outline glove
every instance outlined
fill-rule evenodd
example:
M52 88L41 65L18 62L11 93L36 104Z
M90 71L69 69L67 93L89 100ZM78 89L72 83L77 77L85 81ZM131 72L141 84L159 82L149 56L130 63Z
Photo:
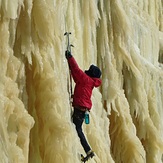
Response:
M65 57L68 59L72 57L72 55L70 51L66 50L65 53Z

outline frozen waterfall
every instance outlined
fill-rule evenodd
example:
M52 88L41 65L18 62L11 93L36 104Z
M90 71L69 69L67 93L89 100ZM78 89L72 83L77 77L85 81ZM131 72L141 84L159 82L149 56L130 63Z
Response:
M93 106L90 115L90 125L84 125L83 130L91 146L95 152L96 156L87 162L94 163L162 163L163 145L163 0L0 0L0 163L81 163L79 155L84 152L71 119L71 110L69 96L69 69L65 58L66 40L63 34L67 31L72 33L70 37L71 42L74 46L72 53L82 70L88 69L89 65L93 63L99 66L102 71L102 85L99 89L94 89L92 98Z

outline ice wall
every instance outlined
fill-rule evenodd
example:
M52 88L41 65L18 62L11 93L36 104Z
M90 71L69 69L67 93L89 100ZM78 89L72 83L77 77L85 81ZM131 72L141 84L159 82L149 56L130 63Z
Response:
M71 116L72 108L70 107L69 92L70 87L68 66L64 54L66 47L66 39L63 34L67 31L72 32L70 39L73 45L72 52L79 65L83 70L88 69L89 65L93 63L98 65L102 70L102 79L103 83L101 87L93 91L93 106L90 114L91 118L91 123L87 127L84 123L83 128L89 142L96 154L96 156L88 162L109 163L161 163L163 151L163 93L163 4L162 0L85 0L81 1L75 0L0 0L0 98L0 163L80 163L79 153L84 153L73 125L71 121Z

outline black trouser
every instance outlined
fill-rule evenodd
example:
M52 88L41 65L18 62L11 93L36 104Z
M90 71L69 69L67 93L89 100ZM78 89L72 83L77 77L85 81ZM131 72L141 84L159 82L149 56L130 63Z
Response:
M86 153L91 150L90 146L89 146L82 130L82 125L84 120L85 112L83 111L77 110L79 109L74 108L73 119L73 123L75 124L76 128L76 130L80 139L80 141Z

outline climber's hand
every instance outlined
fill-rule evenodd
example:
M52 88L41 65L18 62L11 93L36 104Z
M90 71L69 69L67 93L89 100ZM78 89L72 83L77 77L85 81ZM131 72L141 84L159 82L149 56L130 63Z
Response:
M72 55L70 51L66 50L65 52L65 56L67 59L72 57Z

